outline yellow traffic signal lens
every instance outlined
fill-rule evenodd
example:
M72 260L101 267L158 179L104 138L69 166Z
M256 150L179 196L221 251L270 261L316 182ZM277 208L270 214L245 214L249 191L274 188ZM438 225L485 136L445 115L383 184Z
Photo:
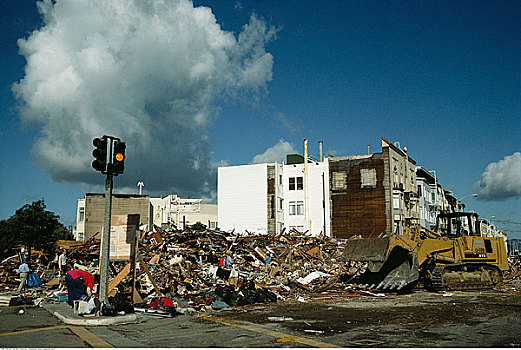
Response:
M115 155L115 159L119 162L123 161L124 157L125 156L121 153L118 153Z

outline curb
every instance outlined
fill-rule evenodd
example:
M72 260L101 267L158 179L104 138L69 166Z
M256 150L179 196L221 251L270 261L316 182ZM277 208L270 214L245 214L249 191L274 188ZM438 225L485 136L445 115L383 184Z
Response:
M73 311L68 309L63 312L57 309L54 305L50 304L44 305L42 307L52 315L57 318L62 322L69 325L82 326L104 326L120 324L138 323L138 319L137 314L134 313L120 316L108 316L88 317L84 317L73 314L72 315ZM67 314L72 314L70 316Z
M131 314L122 316L112 317L103 317L103 316L95 318L71 318L64 316L57 311L51 314L62 321L63 323L72 325L81 326L105 326L119 324L133 323L137 323L137 317L135 314Z

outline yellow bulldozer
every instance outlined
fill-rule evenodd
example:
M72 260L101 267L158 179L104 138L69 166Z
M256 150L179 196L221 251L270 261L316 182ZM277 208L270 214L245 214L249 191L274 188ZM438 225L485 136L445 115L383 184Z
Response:
M503 272L509 268L505 243L502 237L481 237L480 226L477 214L459 212L455 213L440 214L437 218L436 228L432 230L419 226L406 228L403 234L392 234L387 237L352 239L348 240L342 258L347 261L367 262L367 269L353 281L373 290L408 292L420 282L426 288L432 290L477 290L497 287L501 283Z

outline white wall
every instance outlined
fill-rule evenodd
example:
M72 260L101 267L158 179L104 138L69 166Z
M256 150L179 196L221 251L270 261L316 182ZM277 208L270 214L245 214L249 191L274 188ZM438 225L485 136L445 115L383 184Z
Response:
M218 168L218 225L221 230L226 231L244 232L267 233L267 164L251 164Z
M308 162L308 181L307 188L305 179L303 190L289 190L289 178L295 177L301 177L305 178L304 170L305 164L284 165L283 170L284 204L284 225L288 231L292 227L299 228L303 228L303 231L309 230L312 235L318 235L324 231L324 216L323 199L325 195L326 211L326 235L329 231L329 196L328 183L329 175L328 174L327 161L322 163ZM304 210L302 215L290 215L290 203L301 201L304 203ZM306 205L308 208L308 217L306 220ZM322 173L324 177L326 183L324 187ZM308 192L308 197L306 202L306 188Z
M188 211L186 212L180 211L179 216L178 226L183 228L183 218L187 226L200 222L205 225L210 229L215 229L217 225L217 221L218 209L216 204L199 204L199 212L194 212Z
M85 199L78 199L77 202L77 218L75 227L74 232L74 236L75 240L82 241L84 240L85 230ZM81 216L80 214L81 210L82 212Z

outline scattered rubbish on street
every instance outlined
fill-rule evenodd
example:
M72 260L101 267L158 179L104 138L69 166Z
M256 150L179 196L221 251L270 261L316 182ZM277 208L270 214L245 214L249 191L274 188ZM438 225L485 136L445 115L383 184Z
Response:
M293 321L293 318L291 317L278 317L274 316L272 317L268 317L268 321L273 322L278 322Z

